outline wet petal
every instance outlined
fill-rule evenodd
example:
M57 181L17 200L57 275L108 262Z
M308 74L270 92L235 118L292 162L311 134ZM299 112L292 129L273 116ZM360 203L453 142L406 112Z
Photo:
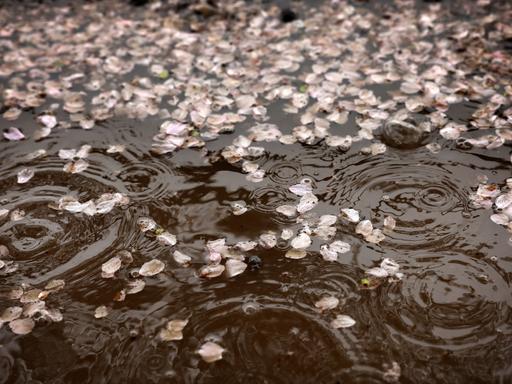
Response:
M241 241L243 242L239 242L234 246L237 248L241 250L242 251L248 251L253 249L257 247L258 243L254 241Z
M23 311L22 307L15 306L13 307L9 307L5 309L0 317L0 324L5 322L9 322L18 319L21 315Z
M331 296L327 296L320 299L320 300L315 303L315 307L322 311L329 310L334 308L338 306L340 300L335 297Z
M286 258L295 259L301 259L307 256L307 252L303 249L291 249L287 251L285 255Z
M386 270L389 275L392 276L399 272L399 264L395 261L389 258L386 258L381 262L380 267L385 270Z
M23 184L28 182L34 175L34 170L29 168L25 168L21 170L20 170L17 175L17 181L19 184Z
M43 288L46 290L56 292L64 288L65 284L65 281L61 279L55 279L48 282L48 284Z
M202 345L200 349L197 352L202 358L205 362L210 363L220 360L225 349L223 348L219 345L213 342L206 342L206 343Z
M224 271L225 270L225 266L220 264L215 264L217 265L208 265L204 266L200 269L199 274L202 277L212 278L220 276Z
M330 226L335 224L337 220L337 216L333 215L322 215L319 220L318 225L319 226Z
M311 193L307 193L302 196L297 207L297 211L300 213L304 213L311 210L312 209L316 206L318 202L318 198L313 194Z
M365 273L369 275L381 278L388 277L389 275L388 271L383 268L379 267L375 267L366 271Z
M302 233L297 236L291 241L291 246L295 249L304 249L310 246L312 242L310 237L305 233Z
M145 263L140 267L139 274L142 276L153 276L161 272L162 272L165 267L165 264L161 261L157 259L154 259L150 261Z
M276 209L277 212L283 214L284 216L291 217L295 216L297 214L297 210L295 206L289 205L280 205L282 206L278 206Z
M101 269L104 274L108 275L112 275L120 269L122 263L120 258L116 256L117 257L113 257L106 262L102 264L102 265Z
M275 233L269 232L270 233L265 233L261 235L260 234L259 243L261 247L268 249L273 248L277 243L277 239Z
M25 135L17 128L15 127L11 127L4 131L3 134L4 138L5 138L10 141L17 141L25 139Z
M141 231L144 232L150 231L156 228L156 223L152 218L146 217L142 217L137 220L137 223Z
M394 229L396 225L396 221L393 217L389 216L386 216L383 224L386 229L391 231L392 230Z
M145 287L145 281L140 279L136 279L128 282L127 287L126 294L135 294L141 292Z
M110 145L106 151L106 152L111 154L114 153L120 153L124 151L125 149L125 145L118 144L116 145Z
M372 233L373 229L373 226L370 220L363 220L356 225L355 231L357 234L361 234L364 237L368 236Z
M173 254L173 257L176 262L181 265L185 265L191 262L192 258L189 256L177 250L175 250Z
M74 162L69 162L64 165L63 169L65 172L74 174L82 172L88 168L89 164L88 162L82 159L80 159Z
M162 329L159 334L160 338L164 341L170 341L181 340L183 339L183 335L182 331L188 323L188 320L172 320L167 323L166 328Z
M350 244L346 242L338 240L335 241L334 241L330 244L330 248L341 254L349 252L351 248Z
M289 189L290 191L298 196L303 196L307 194L312 193L312 186L309 184L304 183L301 183L290 186Z
M13 333L20 335L25 335L31 332L35 325L35 321L29 318L25 318L23 319L17 319L10 322L9 325Z
M290 228L286 228L282 230L281 235L280 237L284 240L288 240L292 238L294 233L293 230L289 229Z
M504 194L497 197L495 201L495 204L498 209L504 209L508 207L508 206L512 204L512 193L506 193L508 194Z
M156 237L158 241L162 244L170 246L174 246L175 245L177 241L176 236L166 231L160 234Z
M106 317L109 313L109 309L104 305L103 305L96 307L94 317L97 318L97 319Z
M506 225L508 224L510 220L508 216L505 214L501 213L499 214L495 214L491 215L490 220L499 225Z
M331 326L336 329L341 328L345 328L352 327L356 323L354 319L351 317L347 315L337 315L335 319L331 321Z
M365 240L371 243L377 244L384 240L385 238L385 236L380 229L373 229L373 230L370 235L365 236Z
M228 259L230 260L227 260L225 265L227 277L233 277L243 273L246 269L247 268L247 264L242 261L233 259Z
M230 204L231 208L234 215L237 216L244 214L248 210L247 205L244 201L236 201L231 203Z
M58 153L59 158L65 160L71 160L76 157L76 153L77 153L76 149L60 149Z
M330 246L325 244L320 247L320 253L323 259L327 261L336 261L338 257L338 253L334 250L329 247Z
M349 221L353 223L358 223L360 220L359 212L357 210L348 208L346 208L341 210L342 215Z

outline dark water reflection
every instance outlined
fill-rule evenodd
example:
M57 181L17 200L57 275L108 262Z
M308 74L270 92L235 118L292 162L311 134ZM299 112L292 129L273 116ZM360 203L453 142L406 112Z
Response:
M0 199L4 208L25 210L26 216L18 221L0 220L0 243L8 246L11 259L20 265L16 273L0 276L0 310L12 305L6 293L21 283L40 288L53 279L65 279L65 288L47 299L48 307L60 308L64 316L62 323L38 322L30 335L14 336L5 324L0 330L0 383L386 383L385 371L396 361L401 369L400 383L507 383L512 381L512 262L506 229L489 221L489 211L472 207L468 198L478 185L477 176L485 173L491 183L501 183L510 176L510 144L488 152L475 148L463 151L434 132L429 140L442 146L437 155L423 147L407 150L388 147L386 153L370 157L359 153L363 143L355 143L347 153L320 143L314 145L265 143L266 153L257 160L268 175L259 185L246 180L239 168L218 157L219 150L231 143L236 134L226 134L206 144L207 152L187 148L172 155L154 156L149 150L159 124L149 119L142 122L118 118L106 121L89 131L80 129L56 130L45 141L0 142ZM256 249L246 253L262 258L262 268L231 278L201 279L196 272L203 264L205 241L225 237L228 243L256 239L262 232L296 225L275 211L277 206L297 200L287 189L305 177L312 179L319 200L318 214L338 214L342 208L355 208L381 228L385 215L396 217L396 227L380 245L370 244L354 233L353 225L338 222L336 238L349 242L353 248L332 264L322 260L318 253L322 241L315 240L306 258L297 261L284 258L286 243L272 249ZM123 249L132 251L135 266L157 257L166 263L165 272L146 280L145 290L120 302L112 300L130 277L130 268L119 271L116 279L102 279L101 264ZM58 212L47 206L69 193L84 201L108 192L122 192L131 198L129 206L115 209L107 215L87 216ZM191 268L182 267L175 262L170 251L139 231L136 220L148 215L178 238L176 248L192 257ZM360 283L366 269L377 265L383 256L397 260L406 277L400 282L366 290ZM84 144L92 145L88 170L78 174L65 174L56 152L62 148L77 148ZM313 304L324 295L339 298L342 312L356 319L355 326L341 330L330 327L333 314L320 314ZM181 341L161 342L156 335L170 319L189 319ZM208 365L195 353L205 340L218 341L226 350L223 360ZM468 103L449 108L449 119L467 123L474 106ZM230 202L244 200L251 209L241 217L231 215ZM16 173L28 165L36 171L28 184L17 184ZM271 121L281 121L283 132L296 125L276 107ZM34 111L26 110L15 124L31 132ZM94 309L101 304L113 308L108 318L94 319ZM45 149L49 156L27 162L25 155L38 149ZM127 146L123 153L105 154L105 148L114 143ZM349 120L345 134L354 133ZM12 124L1 119L2 128Z

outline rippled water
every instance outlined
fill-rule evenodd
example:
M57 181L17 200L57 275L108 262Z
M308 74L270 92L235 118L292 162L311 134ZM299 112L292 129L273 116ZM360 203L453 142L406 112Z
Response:
M417 148L405 149L388 146L386 153L370 156L360 153L369 142L356 142L347 152L319 143L313 145L264 143L266 152L255 159L267 173L262 183L249 182L239 168L219 157L220 150L248 127L243 127L206 144L206 151L184 149L171 155L153 155L150 150L159 122L114 118L88 129L57 130L42 141L0 142L0 205L10 210L21 209L27 214L20 220L0 219L0 241L20 268L16 272L0 276L0 311L13 304L7 298L9 290L23 284L42 289L51 279L64 279L65 288L47 298L47 306L61 309L63 322L39 322L29 335L14 335L5 324L0 330L0 383L379 383L390 382L385 373L395 361L401 367L400 383L508 383L512 381L512 257L507 230L489 221L489 211L471 206L469 195L478 187L478 176L486 175L491 183L503 184L511 175L510 143L490 151L474 148L462 149L433 132ZM298 200L287 188L309 177L320 200L316 213L338 215L343 208L354 208L380 228L387 215L396 218L396 226L380 244L369 243L354 232L354 225L338 221L335 238L349 243L352 249L331 264L318 256L322 240L315 238L306 258L295 260L284 258L289 245L281 239L274 249L257 248L246 253L261 258L262 265L233 278L202 279L196 272L203 264L205 241L225 237L230 245L242 240L256 240L263 231L300 227L274 209ZM146 280L145 290L122 301L113 300L131 277L131 267L119 270L116 280L101 277L101 265L122 249L132 251L135 266L157 257L166 263L166 271ZM108 192L120 192L130 197L130 204L103 215L71 214L48 207L67 194L84 201ZM138 229L137 218L151 216L159 225L177 236L177 249L193 257L190 268L174 263L171 251ZM377 265L384 256L399 263L404 279L368 289L360 284L367 269ZM88 169L78 174L66 174L57 153L60 148L78 148L84 144L92 146ZM315 302L327 295L340 299L340 313L349 314L357 323L351 328L335 329L330 325L333 315L318 312ZM163 342L156 336L170 319L189 319L181 341ZM208 365L195 353L206 340L216 341L226 350L222 360ZM294 127L278 106L269 115L285 132ZM466 123L476 107L457 105L451 119ZM35 169L35 176L25 185L15 182L18 170L28 167ZM33 110L25 110L20 118L27 136L33 132ZM243 216L233 216L230 203L245 200L249 209ZM94 309L102 304L112 309L107 318L95 319ZM27 161L26 154L45 148L47 157ZM104 152L112 144L125 144L125 152L112 154ZM350 119L343 134L354 134L358 128ZM441 145L440 153L433 153L424 146L429 142ZM13 125L1 118L2 129Z

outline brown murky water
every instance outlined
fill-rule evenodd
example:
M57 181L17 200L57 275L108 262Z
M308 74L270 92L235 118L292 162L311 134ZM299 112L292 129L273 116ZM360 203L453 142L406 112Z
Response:
M1 309L45 301L46 308L59 309L63 320L53 321L35 311L35 328L26 335L15 335L6 322L0 329L0 383L450 383L512 383L512 260L508 229L489 220L493 210L474 206L471 198L486 175L488 185L496 183L503 192L511 175L510 140L495 148L479 148L442 137L437 129L427 132L408 149L376 130L375 138L355 141L347 152L318 138L307 143L259 142L265 152L249 158L267 172L260 183L248 180L239 163L230 163L220 155L223 149L254 125L256 118L236 123L234 132L221 134L215 141L206 136L204 149L186 148L160 155L154 154L154 137L165 118L157 115L139 119L120 114L97 120L92 129L81 129L78 115L66 129L70 114L50 105L63 102L46 94L44 103L34 108L26 107L15 121L0 118L2 128L17 126L28 139L0 142L0 206L11 213L0 219L0 243L8 247L8 254L0 257L7 265L0 269ZM47 8L34 4L23 9L14 3L1 9L3 54L23 45L35 45L35 57L46 49L64 62L48 78L58 80L77 72L86 74L68 89L84 93L87 103L100 92L148 75L147 64L139 64L128 74L102 73L105 81L97 92L86 89L95 72L81 61L66 65L69 46L99 45L97 56L103 58L122 49L137 49L149 43L106 35L102 41L86 38L107 23L129 25L128 32L142 38L148 30L159 30L168 9L150 11L119 3ZM355 4L354 13L344 21L331 14L347 4L299 8L301 17L312 23L313 32L294 31L276 39L300 41L312 35L317 24L335 23L334 30L360 17L376 24L371 29L363 24L353 28L355 35L345 36L348 42L364 39L363 50L344 51L341 57L376 55L388 20L399 14L395 29L408 20L436 14L430 30L464 26L467 11L474 25L491 15L504 22L510 15L510 4L497 3L496 8L466 3L467 8L407 3ZM241 241L256 241L265 231L304 230L304 223L275 212L282 204L296 204L298 199L288 187L308 178L319 203L301 218L307 223L322 215L337 215L336 233L328 240L313 236L304 259L285 258L291 242L280 238L272 249L259 246L242 254L249 267L239 276L200 277L198 271L205 265L206 241L224 238L229 246ZM484 76L487 70L495 81L492 89L505 95L500 114L510 108L510 94L503 90L512 78L504 65L457 63L454 67L471 74L448 73L442 87ZM55 203L69 194L83 202L116 191L129 197L129 203L95 216L55 209ZM445 110L447 121L468 126L465 138L482 137L480 128L470 125L475 113L489 98L472 95L452 103ZM370 242L355 232L355 225L338 216L343 208L353 208L381 229L386 215L395 218L396 225L379 244ZM29 69L7 73L2 66L3 112L13 105L6 93L8 89L30 89L29 81L44 83L47 79L36 72L27 77ZM300 115L285 112L289 100L264 100L269 118L286 135L300 123ZM165 262L165 270L152 277L144 277L145 289L120 301L120 292L136 279L140 266L153 258ZM86 159L89 168L77 173L65 173L58 151L86 145L92 148ZM307 41L300 51L312 53L282 84L300 85L316 61L325 61L313 41ZM372 289L365 286L366 271L379 265L384 257L399 263L402 279L371 279ZM53 279L65 280L65 288L23 304L13 297L13 290L43 289ZM177 244L171 247L157 242L153 231L141 232L136 220L150 216L160 227L176 236ZM102 278L102 264L123 250L131 252L134 261L118 270L113 278ZM352 78L357 87L372 89L382 102L395 98L402 80L367 86ZM36 141L37 116L50 109L60 123L47 137ZM163 341L158 335L170 319L188 319L181 340ZM325 261L319 253L321 245L338 239L350 244L350 251L338 255L336 261ZM208 364L196 353L206 341L214 341L225 349L221 360ZM340 135L358 136L358 112L352 110L344 124L331 124L330 130ZM257 5L234 24L232 44L243 43L236 35L263 6ZM340 300L335 309L320 311L314 304L327 295ZM334 328L330 322L339 314L349 315L356 323L348 328ZM389 144L385 152L368 156L364 148L380 140ZM34 169L34 175L27 183L17 183L17 173L24 168ZM241 216L233 215L231 203L244 200L249 210ZM412 114L418 125L439 106L432 106ZM192 257L189 265L179 265L172 256L175 249ZM67 43L56 36L69 30L84 37ZM440 60L435 51L429 51L414 66ZM200 40L195 56L221 42ZM173 48L162 42L163 49L144 53L165 58ZM130 25L130 20L148 19L149 12L157 26ZM107 317L94 318L96 307L108 307ZM44 148L46 156L29 160L26 155ZM113 144L126 146L122 153L105 152ZM61 49L44 48L48 34ZM175 110L169 95L158 107ZM257 87L251 74L248 81L234 87ZM192 29L197 20L178 13ZM11 212L23 209L25 215L16 221ZM396 41L396 51L414 42ZM415 37L432 42L429 33ZM279 56L284 45L269 53ZM451 46L439 45L456 52L456 42ZM176 73L186 79L187 73L178 69ZM275 8L268 17L277 20ZM493 126L483 134L495 134ZM511 53L501 46L502 56ZM328 51L329 60L338 60Z

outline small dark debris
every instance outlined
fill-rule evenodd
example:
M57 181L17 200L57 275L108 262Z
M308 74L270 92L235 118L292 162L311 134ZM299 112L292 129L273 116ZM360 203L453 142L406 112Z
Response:
M464 138L458 138L456 141L456 147L463 150L468 150L472 148L474 146Z
M256 256L250 256L248 260L248 264L249 268L251 271L255 271L261 269L262 265L262 261L260 257Z
M294 11L289 8L283 8L281 11L281 13L280 18L283 23L288 23L293 21L297 19L297 15Z
M148 0L130 0L130 4L134 6L143 6L147 4L148 2Z

